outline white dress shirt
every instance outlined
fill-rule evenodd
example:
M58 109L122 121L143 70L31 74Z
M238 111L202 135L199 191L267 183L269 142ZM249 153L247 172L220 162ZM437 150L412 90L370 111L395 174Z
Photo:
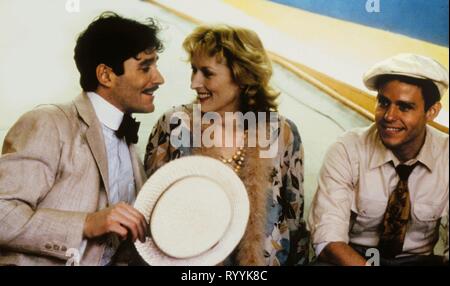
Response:
M399 179L394 168L400 163L393 153L382 144L374 124L367 128L357 129L348 132L339 138L337 142L331 146L325 158L319 177L319 186L311 207L308 225L311 231L313 245L318 255L329 242L340 241L370 247L377 247L379 240L379 226L382 222L389 197L398 184ZM431 254L439 236L439 225L444 225L443 239L446 243L444 255L448 260L449 173L449 136L427 125L425 142L416 158L404 163L408 165L420 162L410 175L408 182L411 204L411 215L407 230L402 252L399 256Z
M130 153L125 138L120 139L115 135L115 131L118 130L123 118L123 113L118 109L100 96L93 92L86 92L94 108L96 114L102 126L103 134L108 161L109 194L108 201L110 206L114 205L120 202L125 202L129 204L133 204L136 197L136 191ZM119 247L120 241L116 235L108 235L108 243L101 261L101 265L107 265ZM84 250L86 241L81 249Z

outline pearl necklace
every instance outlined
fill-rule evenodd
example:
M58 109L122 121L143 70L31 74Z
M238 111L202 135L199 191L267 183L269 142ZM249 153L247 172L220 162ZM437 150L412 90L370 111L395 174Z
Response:
M244 147L239 147L237 151L235 153L231 158L225 158L224 156L220 156L222 157L222 162L229 165L238 174L245 160L246 154ZM245 145L245 140L247 137L247 129L244 133L244 143Z
M226 164L229 164L236 173L238 173L240 170L244 162L246 154L245 150L243 147L239 147L235 154L230 158L224 158L222 155L222 162Z

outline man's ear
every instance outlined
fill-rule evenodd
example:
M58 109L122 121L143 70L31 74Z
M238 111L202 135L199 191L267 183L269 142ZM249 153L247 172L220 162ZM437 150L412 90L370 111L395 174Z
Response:
M426 113L426 118L428 122L432 121L436 118L440 111L442 106L440 102L436 102L435 104L430 107Z
M111 87L113 83L113 81L114 73L112 69L104 64L99 64L96 69L96 73L97 79L100 85L107 87Z

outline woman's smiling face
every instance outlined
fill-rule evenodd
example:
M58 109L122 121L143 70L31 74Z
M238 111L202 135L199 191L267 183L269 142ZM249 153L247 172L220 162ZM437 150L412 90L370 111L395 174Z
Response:
M197 92L197 100L201 105L202 112L217 112L222 114L225 112L235 112L239 110L239 98L241 90L237 83L234 80L230 70L224 59L220 62L215 55L211 57L203 54L196 53L192 56L191 63L192 68L191 83L191 88Z

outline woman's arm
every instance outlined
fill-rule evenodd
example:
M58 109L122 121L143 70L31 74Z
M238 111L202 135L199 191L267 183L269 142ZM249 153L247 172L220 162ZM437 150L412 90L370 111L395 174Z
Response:
M304 218L304 192L303 188L304 174L304 153L303 146L299 132L295 124L286 119L286 131L290 131L290 139L285 151L283 153L283 164L286 170L283 174L283 187L281 191L285 193L284 196L293 214L288 216L288 221L292 220L288 223L290 235L290 253L287 261L287 265L304 265L308 263L309 245L309 234L306 228L306 224Z

